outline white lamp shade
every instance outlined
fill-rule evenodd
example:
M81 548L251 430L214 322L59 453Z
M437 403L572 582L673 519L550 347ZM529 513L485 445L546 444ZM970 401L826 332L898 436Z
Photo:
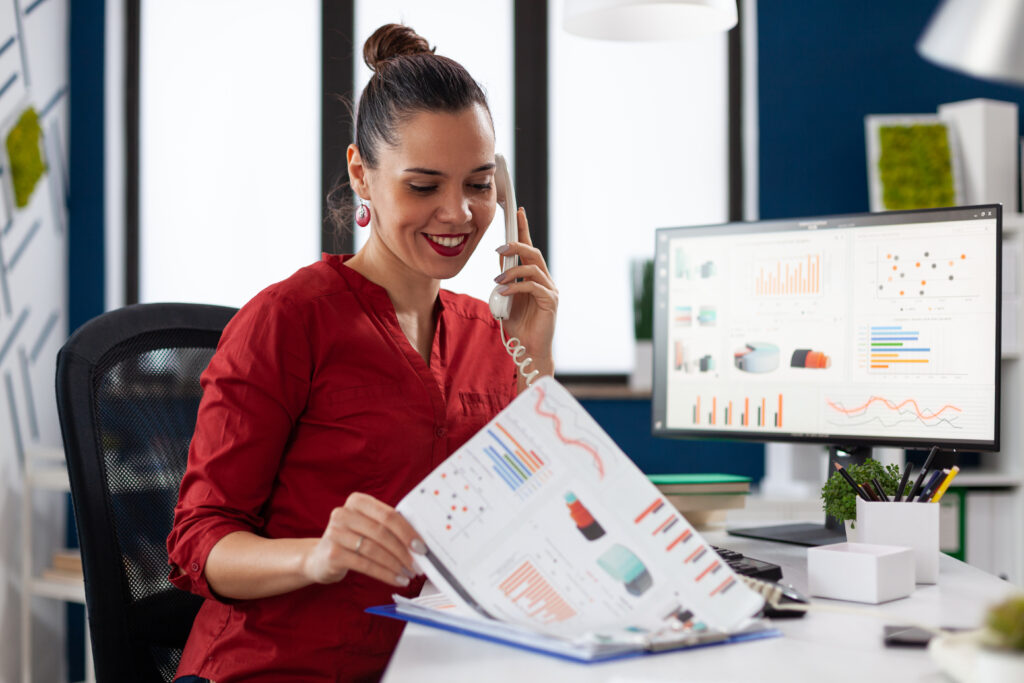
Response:
M737 24L736 0L565 0L563 27L570 33L589 38L628 41L665 41L727 31Z
M1024 3L1020 0L945 0L932 17L917 45L918 53L936 64L980 78L1019 84L1024 84Z

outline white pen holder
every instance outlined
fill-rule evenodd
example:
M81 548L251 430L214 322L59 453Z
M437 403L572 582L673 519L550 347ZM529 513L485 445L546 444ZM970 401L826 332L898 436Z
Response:
M935 584L938 580L939 552L939 503L899 502L869 502L858 498L856 502L857 510L856 526L859 542L871 544L908 547L914 550L916 584Z

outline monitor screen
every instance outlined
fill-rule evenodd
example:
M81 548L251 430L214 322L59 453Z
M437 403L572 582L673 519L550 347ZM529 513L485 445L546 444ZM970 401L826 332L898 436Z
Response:
M999 434L1001 208L997 205L659 229L656 236L654 341L653 430L657 436L819 442L839 444L998 450Z

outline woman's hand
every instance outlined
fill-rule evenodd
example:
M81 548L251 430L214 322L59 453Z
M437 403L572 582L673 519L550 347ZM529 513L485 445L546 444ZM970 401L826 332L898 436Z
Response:
M407 586L417 573L411 553L425 554L427 548L408 522L392 507L366 494L354 493L347 498L345 505L334 509L322 537L304 558L303 572L313 582L322 584L333 583L342 580L350 570L358 572L395 586Z
M542 253L532 245L525 209L520 207L517 213L519 241L499 248L500 257L518 255L520 264L497 277L495 281L506 288L500 291L505 296L522 295L514 298L509 319L504 324L506 338L517 337L526 349L526 356L534 359L529 369L536 369L543 375L552 375L554 371L552 355L552 347L558 303L558 291L552 279ZM525 385L520 377L520 390Z

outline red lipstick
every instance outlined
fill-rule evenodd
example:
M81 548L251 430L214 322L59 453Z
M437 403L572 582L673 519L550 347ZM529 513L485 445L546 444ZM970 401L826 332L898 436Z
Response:
M458 256L464 249L468 243L469 234L433 235L428 235L424 233L423 236L427 243L440 255L450 257ZM450 246L439 243L434 239L458 240L454 245Z

